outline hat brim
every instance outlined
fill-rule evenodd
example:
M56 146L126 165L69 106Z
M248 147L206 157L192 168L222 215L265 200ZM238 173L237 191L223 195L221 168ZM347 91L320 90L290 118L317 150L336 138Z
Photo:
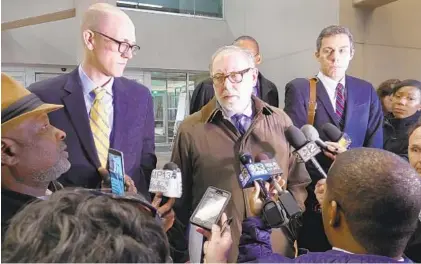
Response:
M39 115L43 113L47 114L53 111L60 109L64 107L63 105L51 104L42 104L36 108L31 111L25 113L9 120L1 125L1 127L2 133L13 127L23 121L23 120L33 116Z

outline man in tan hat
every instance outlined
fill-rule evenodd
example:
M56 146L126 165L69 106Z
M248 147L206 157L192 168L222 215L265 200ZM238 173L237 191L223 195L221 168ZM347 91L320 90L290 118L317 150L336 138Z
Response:
M64 141L66 134L50 124L47 113L62 108L62 105L48 104L44 103L34 94L25 89L22 85L8 75L1 73L1 193L2 208L1 212L2 240L10 220L24 205L37 198L45 196L49 183L56 180L59 176L69 170L70 166Z

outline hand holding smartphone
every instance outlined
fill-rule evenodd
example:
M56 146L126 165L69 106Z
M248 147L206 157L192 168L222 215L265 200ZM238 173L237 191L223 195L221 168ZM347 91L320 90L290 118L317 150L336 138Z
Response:
M108 169L110 177L111 183L111 192L117 195L123 195L125 190L125 186L124 177L125 174L124 169L124 164L123 153L120 151L113 149L109 148L108 159Z
M199 204L196 208L190 219L191 223L204 229L210 231L213 224L217 224L229 201L231 197L231 193L227 191L223 190L210 186L206 191Z

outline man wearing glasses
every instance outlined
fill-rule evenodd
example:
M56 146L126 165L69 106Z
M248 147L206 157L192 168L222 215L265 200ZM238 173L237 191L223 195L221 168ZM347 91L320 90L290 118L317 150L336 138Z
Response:
M213 82L211 77L198 84L195 88L191 97L190 104L190 115L198 111L212 99L215 95L213 87ZM276 85L266 78L259 71L258 75L258 79L253 89L253 94L272 106L279 107L279 103L278 92ZM262 61L262 57L260 51L258 42L251 36L244 35L237 38L233 43L233 45L249 50L253 54L254 58L255 66L259 65Z
M75 186L87 188L99 188L101 178L97 168L107 168L108 148L114 148L124 153L124 159L125 173L131 177L137 189L148 198L148 188L150 173L156 166L156 161L154 139L154 121L152 96L146 87L134 81L121 77L128 61L133 57L140 48L136 45L135 28L129 17L117 7L107 4L99 3L91 6L84 15L81 32L84 49L83 59L78 68L70 73L54 78L33 84L29 88L45 102L63 104L65 109L50 115L50 120L53 125L65 131L68 135L66 142L68 146L69 158L72 166L70 170L58 179L64 186Z
M226 46L218 50L212 58L210 73L212 77L215 97L199 111L187 117L181 124L176 138L172 155L172 161L179 165L183 176L183 195L176 203L174 207L176 215L183 224L188 226L190 217L208 187L213 186L231 192L232 196L226 210L227 215L234 218L231 228L233 241L232 249L228 259L229 263L237 261L239 239L241 234L241 224L245 216L249 215L249 210L247 197L250 191L241 189L238 179L240 172L240 153L249 153L254 157L263 152L271 153L284 172L282 177L287 183L288 189L294 196L300 206L304 209L304 202L307 196L306 186L311 181L303 163L297 163L295 156L291 154L289 145L283 132L293 123L281 109L271 106L252 94L258 78L258 71L255 66L253 55L248 51L236 46ZM286 230L282 229L276 231L276 241L273 245L275 250L289 256L294 256L293 241ZM179 237L174 237L170 243L179 251L184 251L187 247ZM179 256L173 261L180 262L188 260L188 256ZM198 259L189 259L193 262Z

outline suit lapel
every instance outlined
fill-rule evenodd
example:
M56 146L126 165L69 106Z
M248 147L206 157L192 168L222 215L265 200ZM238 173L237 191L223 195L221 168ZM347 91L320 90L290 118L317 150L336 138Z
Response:
M334 124L337 126L339 125L337 117L332 105L332 104L328 95L326 89L321 81L319 80L317 83L317 90L316 95L317 93L317 98L322 104L330 118L333 124ZM317 109L316 111L316 116L317 114Z
M124 87L123 84L119 78L115 78L113 85L114 104L114 108L113 135L111 141L111 146L116 149L121 150L122 142L123 137L124 139L124 134L127 134L128 131L125 131L128 129L125 118L127 117L129 106L128 107L129 100L129 96L127 93L127 87Z
M354 106L353 102L356 102L357 96L358 96L356 90L351 88L352 86L352 80L346 75L345 79L346 99L346 104L345 108L346 108L345 114L345 118L344 131L346 130L348 124L352 124L351 120L352 118L352 116L354 109L353 105Z
M63 89L70 93L62 98L63 103L68 114L79 139L91 162L98 167L100 166L100 162L97 154L96 149L91 130L88 116L83 93L82 85L79 76L78 71L77 67L71 74L71 75Z

